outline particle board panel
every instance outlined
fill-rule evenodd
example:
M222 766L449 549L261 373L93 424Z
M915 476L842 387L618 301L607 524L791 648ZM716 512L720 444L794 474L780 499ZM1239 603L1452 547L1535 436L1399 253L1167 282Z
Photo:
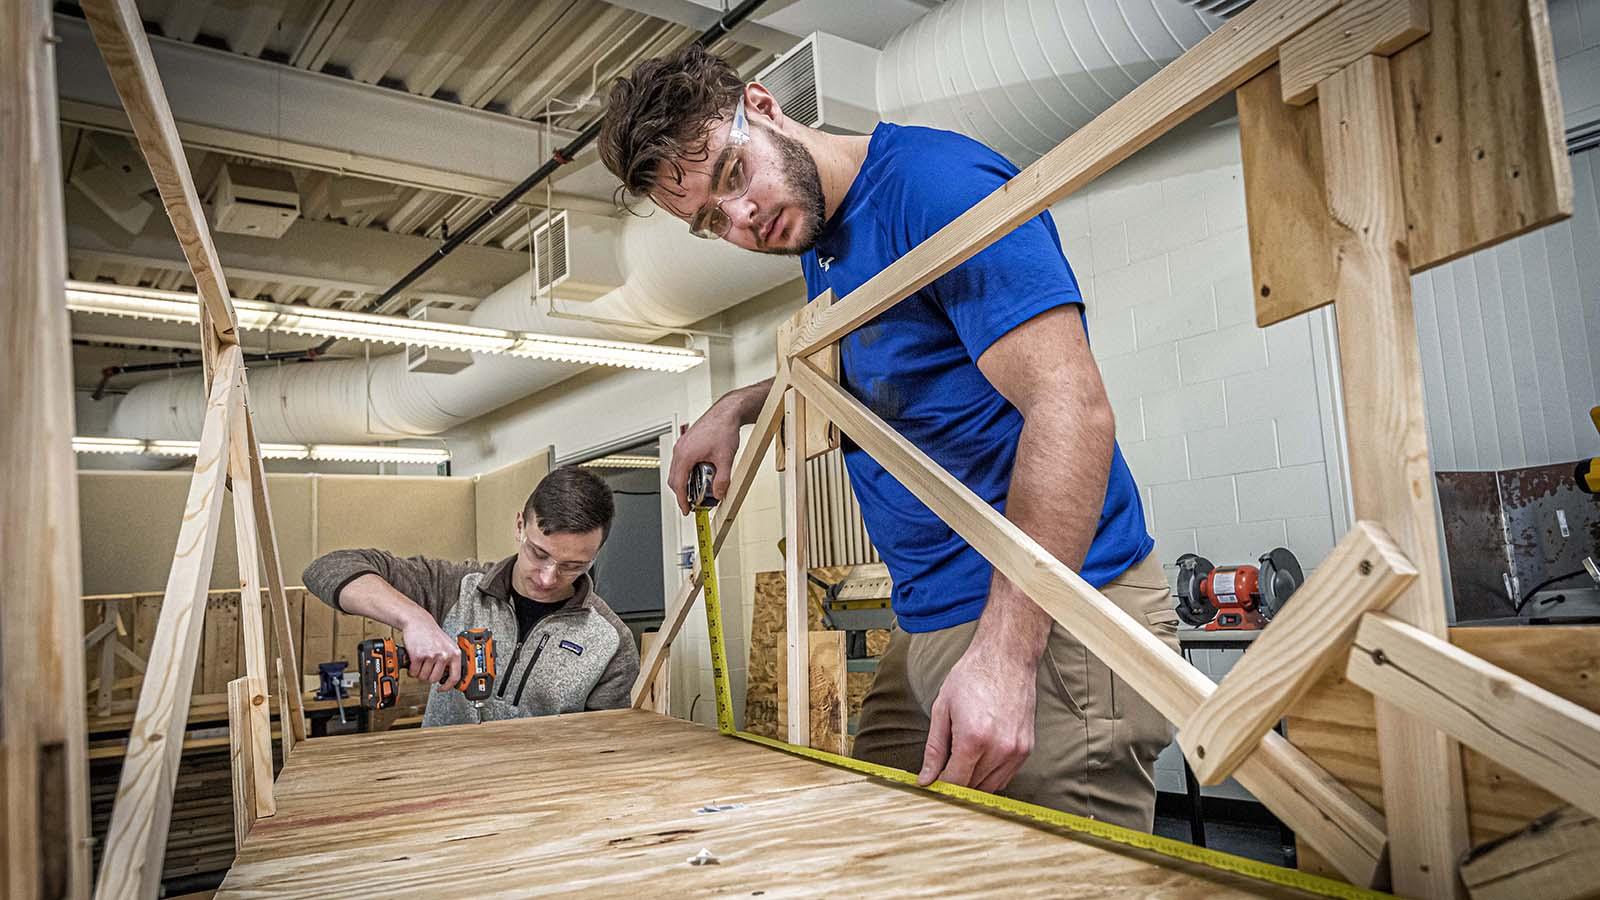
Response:
M1383 807L1372 696L1347 680L1339 666L1325 675L1289 713L1286 729L1291 742L1373 806ZM1450 629L1450 641L1463 649L1586 708L1600 711L1600 628L1584 626L1458 627ZM1563 805L1563 801L1468 747L1462 749L1470 834L1474 846L1521 829L1530 821ZM1323 874L1334 873L1308 845L1300 844L1300 867Z
M1294 896L1273 886L1126 848L1045 829L724 736L705 726L631 710L310 740L285 766L277 783L278 815L257 822L217 895L218 900L342 896L371 893L442 891L452 896L607 895L681 896L718 893L855 896L896 892L938 895L1161 897ZM458 767L437 765L443 757L466 758L496 775L494 787L464 782ZM719 861L713 866L687 863L703 848ZM700 812L710 803L731 806L722 812Z

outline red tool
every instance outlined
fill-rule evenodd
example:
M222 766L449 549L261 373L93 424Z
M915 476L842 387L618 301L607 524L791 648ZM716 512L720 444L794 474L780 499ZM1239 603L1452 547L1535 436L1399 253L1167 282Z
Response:
M1259 558L1259 566L1247 565L1216 567L1208 560L1195 554L1185 554L1177 560L1177 612L1184 623L1210 631L1225 630L1251 630L1263 628L1283 607L1288 598L1305 580L1295 556L1286 548L1277 548Z

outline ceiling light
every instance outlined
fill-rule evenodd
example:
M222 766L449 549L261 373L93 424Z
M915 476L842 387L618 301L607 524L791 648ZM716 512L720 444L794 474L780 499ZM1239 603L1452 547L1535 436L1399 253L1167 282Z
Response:
M282 459L438 465L449 462L452 456L447 449L437 448L370 445L312 445L281 443L260 443L262 459ZM142 440L138 439L78 436L72 439L73 451L82 453L147 455L179 458L197 456L199 441L171 440Z
M310 447L309 459L327 461L408 463L438 465L449 462L451 457L449 450L437 448L401 447L391 446L317 444Z
M654 469L659 468L660 462L659 458L654 456L622 454L613 454L580 463L580 467L619 469Z
M122 454L143 452L144 442L136 439L95 437L73 437L72 442L73 451L80 453Z
M233 299L240 328L245 330L515 356L532 359L677 372L687 371L705 360L700 351L649 344L526 332L325 308ZM196 325L200 317L196 294L68 280L66 287L67 306L72 311Z

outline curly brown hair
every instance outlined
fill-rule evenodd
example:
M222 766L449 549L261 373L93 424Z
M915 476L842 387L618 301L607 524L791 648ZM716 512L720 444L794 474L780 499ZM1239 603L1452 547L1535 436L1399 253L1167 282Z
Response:
M664 161L678 182L684 177L683 162L705 161L711 123L731 113L745 84L731 64L693 43L666 56L640 61L628 76L618 78L609 94L598 146L603 165L623 182L614 199L623 207L629 198L644 198L660 186L659 167Z

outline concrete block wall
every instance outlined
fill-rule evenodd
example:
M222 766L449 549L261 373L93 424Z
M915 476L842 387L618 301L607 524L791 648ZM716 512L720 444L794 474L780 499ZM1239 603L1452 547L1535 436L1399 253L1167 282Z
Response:
M1262 330L1255 325L1237 128L1227 123L1186 129L1159 142L1052 211L1085 298L1090 338L1116 418L1119 444L1139 486L1156 554L1172 579L1178 555L1195 551L1219 564L1251 562L1276 546L1288 546L1309 570L1321 562L1333 545L1343 490L1327 468L1335 416L1328 388L1329 366L1319 332L1322 313L1305 316ZM1175 742L1156 761L1157 789L1182 793L1185 788L1181 755ZM1196 667L1219 682L1241 653L1206 649L1191 653ZM1231 780L1202 790L1206 795L1248 799L1248 792Z

